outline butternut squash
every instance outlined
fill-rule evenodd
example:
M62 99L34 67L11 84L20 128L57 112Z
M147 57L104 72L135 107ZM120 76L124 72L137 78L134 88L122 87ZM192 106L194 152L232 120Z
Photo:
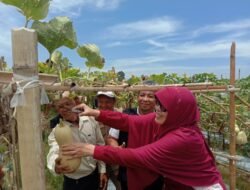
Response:
M236 123L235 125L235 131L237 134L240 130L238 125Z
M61 159L61 165L64 166L68 166L72 172L72 173L77 170L80 165L81 161L81 159L80 158L76 158L68 160L69 158L69 156L62 155L61 150L60 152L60 147L65 144L68 144L73 143L73 137L72 132L69 126L62 120L61 119L59 123L55 128L55 138L59 146L59 156Z

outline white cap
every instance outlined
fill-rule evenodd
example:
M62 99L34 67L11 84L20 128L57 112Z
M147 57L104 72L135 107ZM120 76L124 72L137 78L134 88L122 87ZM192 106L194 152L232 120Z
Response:
M97 93L97 97L101 95L103 95L111 98L115 98L115 94L111 91L98 91Z

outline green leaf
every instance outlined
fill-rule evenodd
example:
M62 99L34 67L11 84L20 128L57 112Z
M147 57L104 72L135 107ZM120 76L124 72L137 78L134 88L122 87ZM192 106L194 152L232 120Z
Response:
M78 53L80 57L86 58L88 60L85 63L87 67L95 67L99 69L102 69L104 66L105 59L101 56L99 48L94 44L86 44L82 46L79 46L77 49L77 53Z
M35 22L32 24L32 28L36 30L38 34L38 40L49 52L51 54L58 48L62 46L65 46L71 49L73 49L77 47L77 41L76 36L71 20L67 17L57 17L48 22L33 21Z
M62 53L60 51L56 51L52 53L54 54L51 55L51 62L52 60L55 64L60 65L62 61Z
M13 6L17 7L18 11L22 13L26 18L28 20L39 20L43 19L47 16L49 8L50 0L0 0L0 2L4 3L4 4Z

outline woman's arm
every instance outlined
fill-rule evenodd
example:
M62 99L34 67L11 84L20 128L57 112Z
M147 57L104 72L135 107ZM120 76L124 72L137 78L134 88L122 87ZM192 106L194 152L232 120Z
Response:
M95 159L99 159L104 161L106 163L110 163L117 164L128 167L133 168L145 168L153 171L162 175L164 174L163 167L165 172L167 167L171 171L172 166L174 165L181 170L183 169L183 163L176 163L176 160L181 157L185 154L192 154L188 149L186 145L188 141L186 142L182 137L177 134L171 134L163 137L157 141L153 143L134 149L130 148L126 148L122 149L114 147L106 146L97 146L91 151ZM187 160L187 163L191 160ZM189 156L192 157L192 155Z
M174 160L179 156L180 152L178 151L181 146L183 146L181 138L179 138L176 135L175 138L169 137L165 137L151 144L146 145L139 148L134 149L130 148L124 148L122 149L118 147L104 146L96 146L88 144L74 145L64 145L62 149L63 150L63 154L73 156L71 157L92 156L96 159L102 160L106 163L111 164L117 164L128 167L133 168L146 168L153 171L157 173L161 173L161 169L164 164L164 168L171 168L172 164L176 164Z
M119 129L123 131L129 131L129 127L138 126L140 126L140 124L143 120L138 116L133 116L118 112L110 111L106 111L96 110L89 107L85 104L81 104L73 108L82 111L79 115L82 116L91 116L95 117L96 120L101 122L104 124L114 128Z
M119 129L123 131L128 131L130 126L134 126L131 124L132 122L131 118L129 118L129 115L118 112L108 111L100 111L100 113L96 120L103 123L104 124L114 128Z

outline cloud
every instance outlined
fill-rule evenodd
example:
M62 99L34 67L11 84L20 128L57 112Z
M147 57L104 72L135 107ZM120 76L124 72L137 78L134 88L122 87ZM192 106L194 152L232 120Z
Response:
M119 46L126 45L120 41L116 41L116 42L109 43L105 45L107 48L118 47Z
M215 71L214 65L209 66L207 65L198 64L195 66L191 66L187 63L191 63L189 62L182 63L184 64L167 64L169 63L161 64L156 64L155 62L154 66L149 66L145 65L144 67L140 66L136 66L136 65L132 67L123 66L115 67L117 71L122 71L126 73L126 77L128 78L132 75L136 75L139 76L143 74L145 75L156 74L160 74L164 72L167 73L178 73L178 75L187 74L187 75L191 75L199 73L205 73L203 72L209 73L213 73L218 76L222 75L225 76L229 76L229 66L227 63L219 64L221 65L216 65L216 69ZM247 67L243 65L242 69L246 69Z
M127 58L112 60L110 62L110 67L115 66L117 70L121 70L126 73L127 77L133 74L139 75L144 74L154 74L166 72L169 73L177 73L181 74L186 73L189 75L206 72L215 74L218 76L222 75L228 77L229 77L229 63L231 42L217 43L219 42L212 42L210 43L197 43L175 44L175 46L169 45L173 48L160 48L157 50L150 52L145 56L140 56L131 58ZM249 60L250 56L249 52L250 48L250 41L241 41L236 43L236 58L237 62L236 67L241 69L242 76L248 76L249 74L250 65ZM157 46L159 46L159 42L157 42Z
M170 53L170 58L177 59L187 59L194 58L192 59L203 58L213 58L228 57L229 55L230 49L232 42L233 41L227 40L214 40L216 41L206 42L189 42L166 45L165 47L167 48L156 49L151 51L149 49L149 53L152 54L160 56L168 55L168 58ZM250 53L249 55L250 47L250 40L238 40L236 41L237 51L237 56L240 57L245 57L250 58Z
M225 41L217 41L205 43L196 43L192 42L173 44L166 44L158 42L155 42L151 40L149 44L156 44L157 49L152 49L147 51L147 55L140 56L131 58L126 58L111 60L111 64L114 66L131 68L132 67L142 66L143 69L147 68L155 68L156 64L163 63L171 63L177 61L182 61L182 60L186 62L197 59L219 59L217 58L229 59L230 53L231 42ZM245 58L249 59L250 57L249 50L250 52L250 41L238 41L236 44L236 53L237 57L241 58Z
M111 60L111 64L117 66L123 66L127 67L134 66L143 65L147 66L145 65L150 65L156 63L161 62L165 60L166 59L161 57L155 56L145 56L141 57L127 58L118 59L114 60Z
M51 11L54 13L66 13L69 15L79 15L81 11L81 8L86 7L86 6L91 7L102 10L112 10L117 9L123 0L67 0L69 1L61 0L54 0L52 1L51 2Z
M143 37L157 35L173 35L181 26L181 22L177 20L164 16L165 17L160 17L147 20L143 20L127 23L119 24L108 28L107 30L107 34L109 38L128 39L140 38Z
M162 42L156 42L158 41L151 39L149 39L145 41L146 43L155 47L160 48L166 48L166 44L160 43Z
M249 30L250 28L250 19L242 19L244 20L239 20L230 22L226 22L213 25L209 25L198 29L194 31L193 32L193 36L199 36L208 33L223 33L237 31Z

